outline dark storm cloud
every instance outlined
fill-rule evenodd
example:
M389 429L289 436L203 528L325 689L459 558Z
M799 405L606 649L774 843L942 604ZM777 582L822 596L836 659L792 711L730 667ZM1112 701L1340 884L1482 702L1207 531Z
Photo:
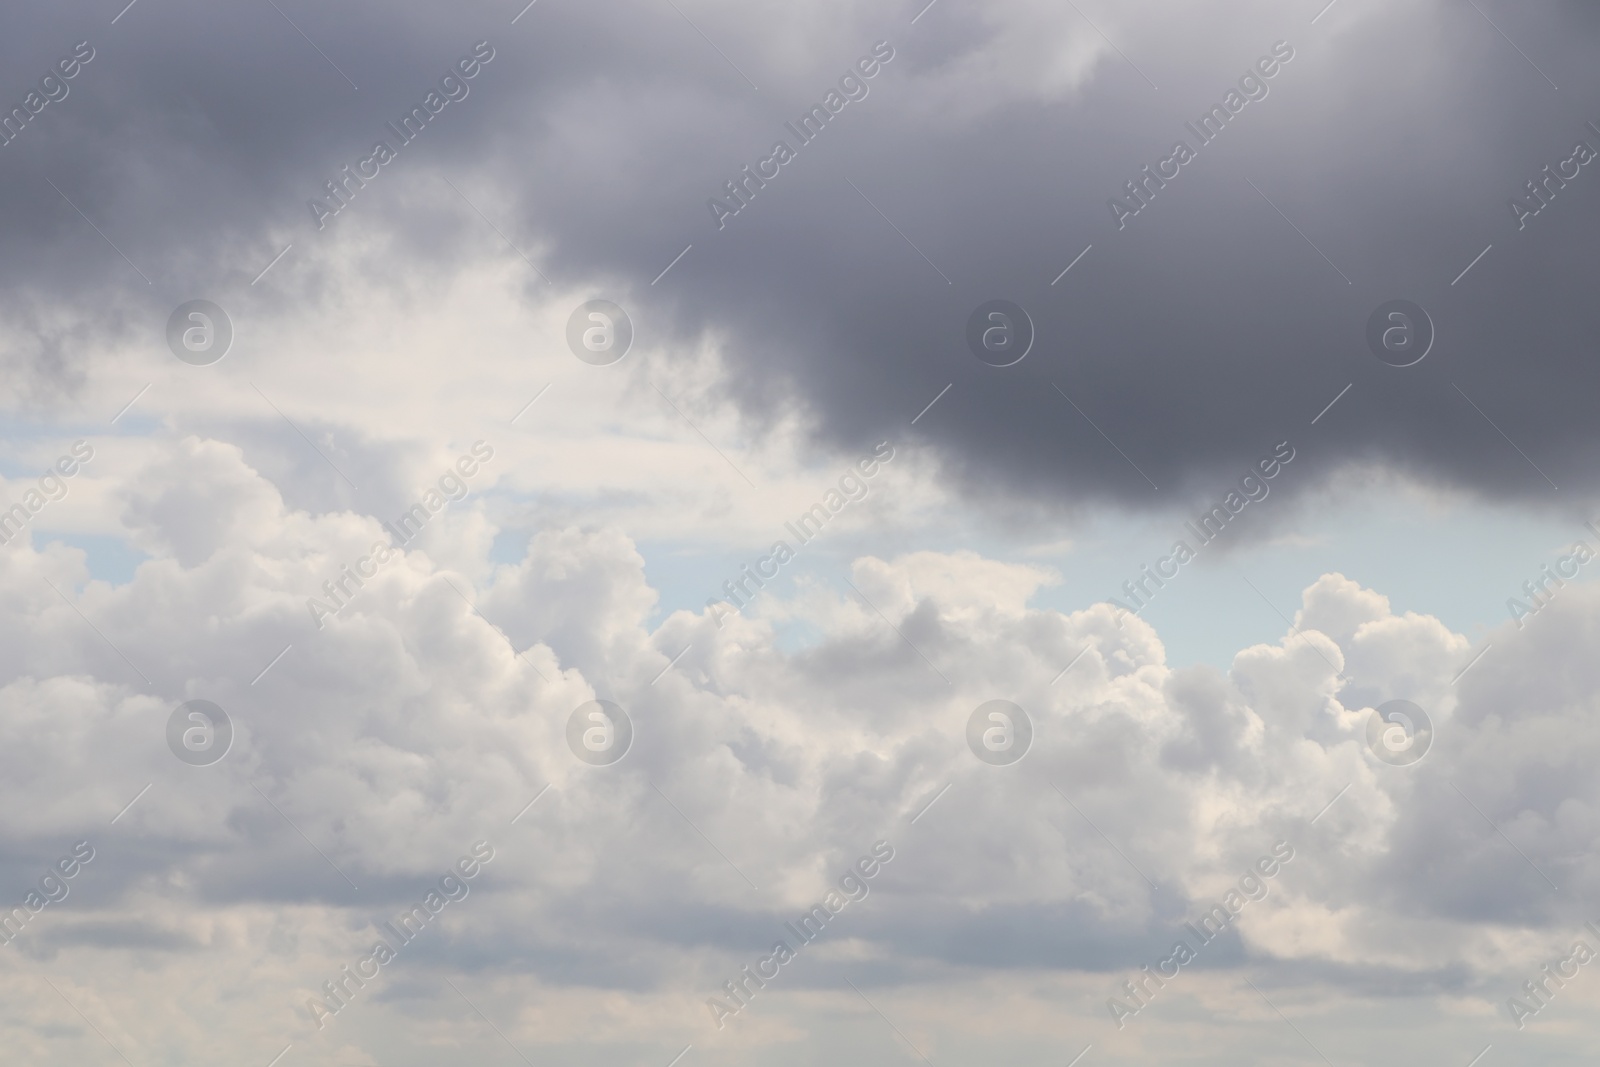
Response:
M8 357L35 375L31 388L75 389L85 378L81 341L48 312L64 308L123 338L155 337L172 306L203 291L246 314L286 315L328 298L325 257L346 232L393 243L379 285L403 272L444 274L466 257L505 254L497 236L450 190L516 207L497 223L558 284L608 291L657 337L721 336L732 371L724 387L759 424L771 413L799 406L815 418L821 448L916 432L975 494L1164 504L1208 495L1284 438L1304 450L1289 491L1309 487L1343 461L1373 460L1496 496L1551 502L1591 485L1593 346L1597 166L1585 165L1521 231L1506 201L1584 140L1600 150L1600 80L1588 59L1598 19L1583 6L1485 9L1527 57L1470 7L1425 4L1394 12L1347 0L1311 24L1321 4L1187 8L1127 5L1098 19L1139 68L1104 47L1090 26L1021 2L978 9L947 0L911 24L912 11L684 6L639 2L590 6L497 4L402 8L140 3L124 15L89 7L22 14L6 37L3 100L23 99L31 78L87 38L97 56L0 156L5 274L18 328ZM354 164L481 39L497 57L325 230L306 205L343 166ZM978 363L962 340L968 313L996 296L1026 307L1039 337L1023 363L1001 370ZM1368 314L1395 296L1422 303L1438 327L1432 353L1410 369L1380 364L1363 341ZM786 130L882 40L895 54L809 146ZM1188 130L1281 40L1295 52L1210 145ZM706 202L782 138L797 155L721 230ZM1106 202L1183 139L1197 154L1120 231ZM1020 52L1017 41L1056 35L1060 54L1102 48L1080 92L1061 90L1052 51ZM297 246L262 287L248 282L290 240ZM910 431L909 420L950 383L954 388ZM1347 384L1353 387L1313 429L1309 423Z

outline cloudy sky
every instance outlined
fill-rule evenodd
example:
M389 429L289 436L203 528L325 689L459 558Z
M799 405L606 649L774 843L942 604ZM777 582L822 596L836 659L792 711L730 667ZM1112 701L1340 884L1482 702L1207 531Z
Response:
M79 0L6 12L0 42L0 1039L6 1064L717 1067L741 1065L1592 1063L1600 994L1600 661L1600 419L1595 418L1600 255L1600 10L1580 0L1248 0L727 3L723 0L466 0L453 4Z

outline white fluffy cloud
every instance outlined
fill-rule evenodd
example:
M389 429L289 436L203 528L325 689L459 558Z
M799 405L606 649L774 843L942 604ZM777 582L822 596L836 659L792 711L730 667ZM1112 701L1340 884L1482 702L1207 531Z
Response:
M1500 580L1453 569L1514 539L1491 503L1544 492L1523 459L1578 496L1582 388L1552 391L1528 367L1506 369L1506 337L1581 384L1591 327L1541 270L1583 264L1580 199L1511 241L1504 197L1574 135L1549 126L1558 99L1584 96L1586 15L1346 1L138 7L96 33L103 57L6 153L10 315L0 317L10 461L0 473L0 505L22 500L28 527L0 547L0 1046L15 1064L1466 1062L1492 1042L1495 1056L1574 1062L1588 1053L1600 985L1585 969L1522 1032L1506 1010L1525 984L1572 950L1600 878L1599 586L1572 584L1524 625L1472 634L1459 601ZM1149 529L1178 525L1288 423L1304 458L1261 513L1270 526L1229 526L1229 540L1141 618L1090 601L1114 589ZM319 230L304 210L379 124L481 33L498 52L471 99ZM1381 364L1349 371L1367 298L1321 307L1337 291L1408 279L1436 315L1457 389L1407 392ZM1124 234L1106 200L1169 151L1275 39L1293 40L1294 64ZM724 233L703 208L884 38L897 55ZM881 440L896 454L739 614L701 608ZM1304 587L1292 625L1268 634L1212 578L1266 539L1303 553L1249 557ZM1006 372L972 362L960 334L978 301L1008 294L1028 305L1038 344ZM167 353L163 332L174 304L202 295L224 306L235 329L227 358L203 368ZM627 307L636 328L625 359L597 368L566 351L567 319L597 296ZM1418 511L1468 516L1456 555L1428 546L1434 588L1400 582L1389 553ZM1407 699L1426 709L1433 749L1414 766L1389 766L1367 748L1376 708ZM967 748L969 718L992 700L1026 709L1032 746L1020 763L998 767ZM632 743L623 760L597 767L568 746L575 712L600 699L626 708ZM1145 1000L1127 987L1219 902L1241 901L1229 929ZM168 747L187 701L215 702L231 723L226 756L196 767ZM50 4L14 18L0 52L29 71L77 17ZM728 985L784 938L800 951L730 1021ZM75 441L94 457L46 505L31 486ZM1456 307L1429 296L1494 237L1494 253L1463 278ZM359 984L406 913L427 923ZM802 947L788 926L822 901L825 933ZM1362 543L1338 544L1361 514L1394 524ZM1233 642L1217 665L1194 665L1177 648ZM1262 856L1283 861L1247 907ZM864 885L844 875L868 853L881 859Z
M415 547L386 564L319 630L305 607L322 582L384 535L374 518L297 510L230 445L195 436L146 441L146 458L100 499L149 558L125 585L88 580L81 552L38 536L5 552L0 815L12 897L78 838L98 850L65 899L39 913L10 947L5 1039L24 1063L101 1054L45 977L135 1062L268 1059L288 1043L309 1062L406 1062L396 1031L420 1048L488 1048L494 1041L444 980L450 978L525 1052L579 1048L607 1063L695 1044L698 1054L730 1063L756 1048L845 1048L824 1022L855 1013L846 977L907 1011L906 1026L945 1049L980 1039L989 1023L934 1006L983 996L1017 1014L1003 1040L1040 1051L1067 1041L1036 1001L1062 996L1080 1034L1125 1057L1231 1008L1244 976L1324 991L1304 1025L1324 1029L1394 982L1435 990L1434 1025L1465 1012L1488 1035L1508 1025L1501 1003L1577 930L1596 828L1592 664L1574 651L1600 619L1600 595L1576 586L1526 630L1497 632L1485 659L1451 685L1475 650L1432 617L1394 614L1384 596L1336 573L1314 582L1283 641L1240 650L1229 673L1168 665L1158 633L1101 605L1068 614L1029 606L1054 572L958 552L857 559L850 578L864 596L807 582L739 618L677 612L651 624L656 598L633 540L613 526L546 528L511 562L451 565ZM1103 1001L1278 840L1297 854L1220 948L1124 1033L1112 1026ZM897 850L870 893L723 1032L704 1005L879 838ZM479 838L497 850L470 892L319 1032L304 1004ZM1363 751L1369 708L1394 697L1415 700L1434 718L1435 749L1414 767L1383 766ZM195 696L218 702L238 728L232 751L214 767L186 767L165 748L170 710ZM988 767L965 748L966 716L996 696L1022 704L1035 724L1033 750L1014 767ZM633 750L611 768L581 764L564 741L568 714L594 696L617 701L633 718ZM781 642L777 623L801 620L819 637L797 648ZM470 495L457 517L487 524L491 501Z

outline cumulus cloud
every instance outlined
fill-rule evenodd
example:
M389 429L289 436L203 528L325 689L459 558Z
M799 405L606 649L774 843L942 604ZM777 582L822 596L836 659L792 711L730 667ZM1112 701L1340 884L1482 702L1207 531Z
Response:
M1210 1053L1228 1063L1324 1052L1334 1062L1416 1063L1524 1041L1528 1058L1578 1057L1600 986L1571 978L1520 1032L1507 1003L1582 937L1597 878L1596 586L1572 580L1523 621L1468 632L1447 594L1483 575L1378 573L1320 523L1357 496L1536 524L1593 497L1590 337L1588 163L1519 225L1506 200L1586 137L1594 11L1445 6L1095 3L664 4L206 8L180 0L102 13L43 7L16 13L0 43L12 111L0 212L0 406L12 416L0 489L28 514L0 555L0 1034L10 1062L417 1064L453 1057L641 1063L924 1058L1141 1062ZM1088 598L1115 589L1135 525L1206 507L1282 440L1297 454L1252 522L1139 618ZM880 442L896 456L739 614L701 606ZM1174 652L1198 634L1238 632L1258 606L1184 599L1256 559L1301 600L1209 666ZM1423 304L1438 334L1423 363L1396 369L1366 350L1367 316L1396 296ZM995 369L966 350L967 316L996 297L1024 305L1037 335L1023 363ZM1133 215L1112 205L1234 86L1253 98ZM595 296L623 304L635 329L627 357L602 368L567 351L568 316ZM199 367L167 351L168 315L197 296L221 303L235 330L225 358ZM1423 708L1433 731L1424 757L1399 767L1368 750L1369 723L1393 700ZM828 123L721 222L708 206L817 104ZM1026 756L1005 766L968 747L974 710L999 699L1027 715ZM1127 988L1216 906L1238 914L1152 996ZM729 988L821 901L827 928L753 994ZM205 766L181 755L189 701L214 701L232 729L225 756ZM416 103L427 127L362 183L346 176ZM31 106L27 79L92 45L68 92ZM95 455L38 509L29 487L79 440ZM893 851L847 908L825 903L873 850ZM590 729L629 745L610 765L584 742ZM1239 82L1270 51L1280 67L1261 90ZM1486 556L1504 547L1494 522L1465 535ZM423 103L452 66L470 91ZM358 984L379 937L404 943ZM388 929L418 906L426 928L412 940ZM1241 879L1278 854L1261 899Z
M1030 605L1051 572L959 551L856 560L853 590L809 586L747 618L676 612L652 625L654 597L636 546L615 528L546 530L479 582L415 549L398 554L319 631L303 605L335 561L381 535L372 521L294 511L226 445L185 437L115 498L154 556L124 586L86 580L80 553L60 546L13 546L0 585L11 604L3 690L5 850L17 885L79 837L101 851L67 900L41 914L12 944L17 996L40 974L73 975L67 994L128 1052L197 1063L222 1043L240 1057L294 1043L317 1057L382 1056L384 1028L401 1015L437 1042L475 1041L444 976L500 1006L499 1025L525 1050L590 1040L598 1003L619 1028L602 1055L623 1056L628 1042L704 1045L713 1059L794 1042L829 1044L814 1022L841 1009L845 977L884 994L929 980L945 992L1028 979L1072 988L1083 1027L1109 1026L1100 1002L1277 841L1297 855L1173 998L1194 1005L1237 984L1241 967L1331 991L1326 1019L1392 982L1421 982L1488 1005L1568 929L1592 870L1586 665L1567 637L1595 625L1600 599L1581 587L1553 608L1562 623L1500 632L1493 653L1452 687L1471 649L1434 618L1394 614L1382 594L1336 573L1316 580L1282 640L1241 650L1229 671L1169 666L1157 631L1104 605L1066 613ZM769 944L877 839L897 851L865 902L839 915L813 953L724 1033L712 1026L703 1000ZM303 1006L476 839L497 851L468 896L319 1032ZM1401 697L1426 706L1437 729L1434 751L1412 768L1384 766L1365 754L1364 721L1375 704ZM184 766L165 747L166 715L192 696L217 701L237 724L233 751L211 768ZM965 747L967 715L995 696L1019 702L1034 722L1033 750L1013 768L986 766ZM614 767L585 766L566 745L568 714L595 696L622 704L634 723L633 749ZM38 1048L58 1011L30 994L6 1027ZM145 996L184 987L192 1026L175 1037ZM800 648L783 644L773 618L803 616L819 637ZM244 999L204 977L241 969L253 976ZM926 1020L948 1042L983 1028ZM590 1004L570 1019L553 1010L584 990ZM1045 1024L1015 1040L1048 1043Z

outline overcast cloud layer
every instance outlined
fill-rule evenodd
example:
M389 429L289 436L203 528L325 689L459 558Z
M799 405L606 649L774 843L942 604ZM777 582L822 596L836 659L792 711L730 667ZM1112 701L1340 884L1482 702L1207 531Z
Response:
M1600 11L1582 2L1087 3L725 4L715 0L349 5L140 1L10 11L0 34L0 412L0 1000L5 1063L413 1067L438 1063L654 1064L1589 1063L1600 996L1596 640L1600 635L1595 386ZM1343 543L1356 500L1419 575L1402 604ZM970 347L989 300L1021 306L1033 340L1021 362ZM620 304L632 328L625 356L583 350L583 304ZM1169 653L1216 633L1244 634L1215 665ZM1504 561L1495 529L1527 522L1533 562ZM1482 604L1473 633L1443 620L1467 588ZM1448 547L1407 532L1416 515L1450 522ZM1417 362L1382 345L1388 327L1427 341Z
M382 261L369 281L430 288L472 258L506 251L475 206L551 281L528 274L527 300L590 289L626 302L645 336L676 352L700 338L718 348L730 372L718 386L760 427L775 414L795 413L828 444L852 446L902 426L946 384L956 385L938 415L919 426L944 463L979 489L1155 504L1244 462L1355 384L1314 461L1318 469L1374 458L1436 481L1550 504L1550 482L1573 491L1595 484L1585 453L1593 310L1581 286L1595 259L1587 168L1521 229L1507 201L1594 132L1593 9L1568 2L1489 19L1466 4L1379 5L1347 0L1322 16L1281 5L1126 4L1095 13L1021 1L975 6L940 4L920 18L842 3L800 8L633 3L535 6L512 25L498 5L309 10L159 5L108 25L90 8L18 16L4 49L15 98L80 38L95 50L71 89L3 150L9 363L34 399L79 397L95 378L100 345L147 346L152 314L205 293L245 320L339 299L328 261L351 245ZM495 56L418 139L319 231L308 203L345 165L353 168L479 39ZM961 343L967 313L991 297L1021 303L1038 326L1033 357L1005 374L976 362ZM1393 297L1419 301L1437 326L1436 352L1405 375L1374 360L1363 342L1368 313ZM880 40L894 56L809 146L786 131ZM1288 60L1210 145L1188 130L1278 43ZM1184 139L1198 155L1120 230L1107 201ZM785 139L797 158L721 228L706 202ZM289 242L296 247L262 283L249 281ZM1459 283L1450 283L1488 245L1494 249Z

